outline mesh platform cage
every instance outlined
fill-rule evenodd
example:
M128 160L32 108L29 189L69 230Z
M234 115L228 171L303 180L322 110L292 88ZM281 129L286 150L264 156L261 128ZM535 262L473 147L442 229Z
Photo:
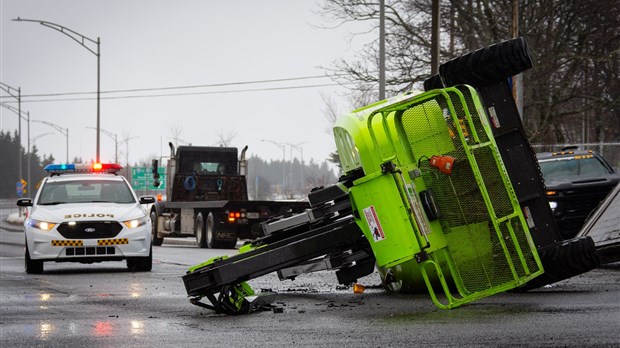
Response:
M339 130L335 135L346 136L347 141L336 141L340 146L348 144L353 148L339 147L339 152L347 151L357 155L365 176L357 180L351 188L352 201L360 212L358 223L369 240L385 279L395 278L402 286L425 284L437 306L448 308L522 285L542 272L542 267L517 200L503 165L482 107L475 91L467 86L432 91L365 110L336 125ZM449 169L439 170L432 160L451 158ZM383 238L377 238L377 231L381 231Z

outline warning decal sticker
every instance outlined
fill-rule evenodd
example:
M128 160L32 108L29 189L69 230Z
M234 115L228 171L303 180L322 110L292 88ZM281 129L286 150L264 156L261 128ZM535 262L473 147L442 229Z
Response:
M385 235L378 218L374 206L371 206L364 209L363 210L368 225L373 237L374 241L377 242L385 239Z

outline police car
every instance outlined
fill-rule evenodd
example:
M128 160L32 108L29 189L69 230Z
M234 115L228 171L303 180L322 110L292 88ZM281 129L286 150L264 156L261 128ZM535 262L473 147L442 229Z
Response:
M568 239L575 237L587 220L590 215L613 189L620 183L620 174L599 154L591 150L579 150L575 146L563 148L561 152L550 152L538 153L537 157L546 187L546 192L550 206L563 238Z
M118 164L50 164L44 168L51 175L43 179L34 200L27 198L18 200L17 206L28 207L24 224L26 244L25 257L26 273L43 273L43 264L47 261L93 263L93 262L126 260L128 268L132 271L150 271L152 267L151 228L150 219L142 204L154 203L155 198L147 196L138 198L125 178L116 174L123 167Z

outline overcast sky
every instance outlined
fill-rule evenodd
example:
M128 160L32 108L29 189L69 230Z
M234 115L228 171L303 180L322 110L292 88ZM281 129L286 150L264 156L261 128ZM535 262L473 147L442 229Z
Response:
M1 56L0 82L20 89L23 96L22 110L30 113L31 120L47 121L69 130L69 158L95 159L96 131L87 127L96 127L96 94L72 94L82 92L95 92L97 85L97 57L62 33L35 23L10 21L15 18L43 20L61 25L92 39L101 38L101 129L118 135L120 163L125 164L128 143L130 163L169 153L167 144L176 131L180 139L195 145L215 145L219 139L218 134L234 135L232 146L249 146L248 154L268 159L282 159L282 149L261 139L282 143L301 144L305 161L322 162L335 147L321 94L332 96L343 113L350 108L342 94L344 88L336 86L297 88L288 87L334 84L329 78L303 79L269 83L241 84L194 88L199 86L320 76L327 74L323 68L339 58L351 59L370 39L368 35L357 37L351 42L351 33L364 31L362 25L323 29L318 27L333 26L317 13L319 1L310 0L213 1L201 0L169 1L88 0L0 0ZM42 154L53 154L57 161L66 161L66 137L44 123L30 122L30 135ZM114 161L115 151L113 138L101 133L101 161ZM2 131L18 129L17 115L0 106ZM27 147L27 123L22 121L22 146ZM3 91L1 101L17 105ZM300 158L300 150L293 150L293 157ZM158 89L168 87L189 87L178 89ZM287 145L286 160L291 156ZM140 90L119 93L123 90Z

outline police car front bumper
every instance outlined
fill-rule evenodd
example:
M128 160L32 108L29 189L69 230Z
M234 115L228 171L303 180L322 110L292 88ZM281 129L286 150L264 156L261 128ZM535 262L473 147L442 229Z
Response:
M26 227L26 241L31 260L58 261L95 262L109 260L119 260L131 257L149 257L151 243L150 224L146 224L132 229L125 227L117 234L112 237L83 236L77 235L66 238L55 228L49 231L45 231L31 227Z

